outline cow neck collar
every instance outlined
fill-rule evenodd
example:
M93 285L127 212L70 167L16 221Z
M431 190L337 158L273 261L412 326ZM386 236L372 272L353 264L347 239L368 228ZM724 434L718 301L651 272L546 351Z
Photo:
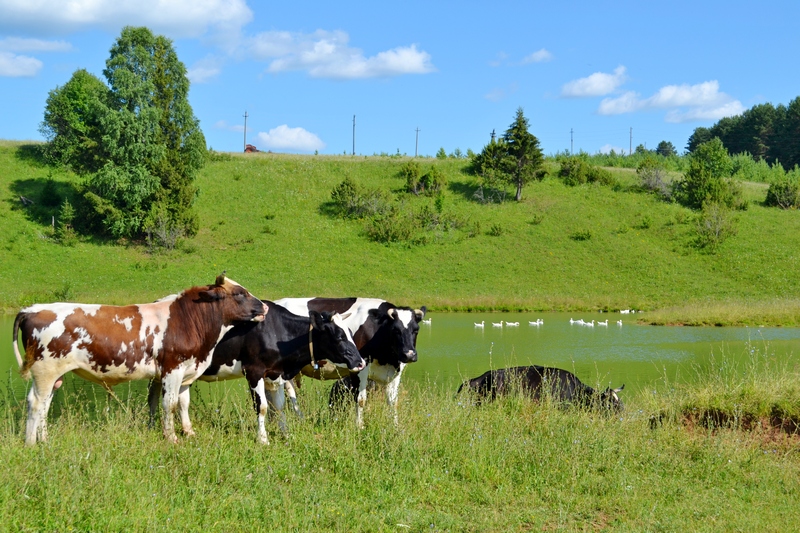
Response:
M311 364L314 370L318 370L319 366L315 360L314 355L313 342L313 338L312 334L313 330L313 322L310 322L309 327L309 351L311 359Z

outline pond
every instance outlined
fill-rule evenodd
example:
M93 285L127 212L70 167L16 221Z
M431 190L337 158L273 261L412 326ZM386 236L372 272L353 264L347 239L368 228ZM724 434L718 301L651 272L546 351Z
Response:
M779 358L800 354L800 328L764 328L742 327L704 328L645 326L636 325L637 315L576 313L429 313L430 324L421 324L418 340L419 361L407 367L403 382L428 383L454 391L463 379L477 376L491 368L533 364L558 367L572 371L586 384L618 387L624 383L629 392L653 385L660 379L691 381L699 368L707 364L711 357L747 360L752 352ZM12 390L13 397L24 402L26 383L20 379L12 349L11 339L14 316L4 314L0 319L0 371L3 377L0 387ZM120 398L132 393L145 395L144 384L117 387ZM97 387L78 378L65 380L65 390L75 387ZM578 319L595 322L593 327L570 322ZM220 384L199 384L212 390ZM483 322L484 327L475 327L476 323ZM608 326L597 324L607 320ZM539 325L529 324L542 319ZM502 328L492 325L503 322ZM508 326L508 322L520 325Z

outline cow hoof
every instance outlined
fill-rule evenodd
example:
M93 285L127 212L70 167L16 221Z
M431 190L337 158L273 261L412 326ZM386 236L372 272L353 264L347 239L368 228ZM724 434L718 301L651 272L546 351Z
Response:
M187 437L195 437L196 435L196 433L191 429L185 430L187 429L184 430L184 435Z

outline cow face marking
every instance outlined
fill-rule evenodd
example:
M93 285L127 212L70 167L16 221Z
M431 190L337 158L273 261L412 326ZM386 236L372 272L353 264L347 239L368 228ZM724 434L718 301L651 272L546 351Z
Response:
M389 319L389 323L388 327L391 328L391 344L396 353L399 363L411 363L417 361L417 356L416 345L419 329L419 322L423 319L425 312L425 307L418 310L413 310L409 308L392 308L387 311L386 315Z

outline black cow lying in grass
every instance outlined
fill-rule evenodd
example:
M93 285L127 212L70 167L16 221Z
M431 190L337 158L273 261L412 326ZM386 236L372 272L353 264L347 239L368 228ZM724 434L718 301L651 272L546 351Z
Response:
M545 397L559 404L569 404L598 409L622 411L623 405L617 394L625 385L617 389L608 388L604 391L600 392L584 384L573 374L562 369L538 366L524 366L502 369L490 370L478 377L465 382L458 389L459 394L466 386L475 393L479 403L483 400L493 400L498 396L506 395L514 391L519 391L537 401Z

